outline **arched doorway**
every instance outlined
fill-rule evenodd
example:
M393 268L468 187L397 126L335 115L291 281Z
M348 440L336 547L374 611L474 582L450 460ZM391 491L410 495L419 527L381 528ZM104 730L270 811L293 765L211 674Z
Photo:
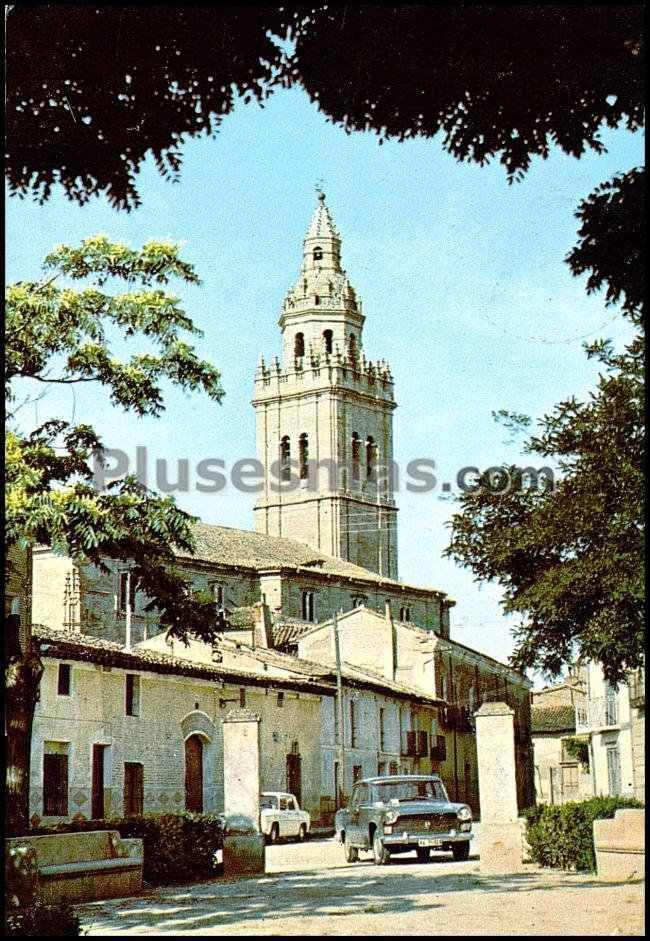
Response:
M198 734L194 734L185 739L185 806L187 811L195 813L202 813L203 809L203 744L201 738Z

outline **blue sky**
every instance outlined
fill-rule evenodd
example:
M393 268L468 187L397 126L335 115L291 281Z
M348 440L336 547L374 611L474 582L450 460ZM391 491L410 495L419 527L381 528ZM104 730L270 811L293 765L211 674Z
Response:
M204 282L200 287L182 288L184 307L204 332L196 348L220 367L226 394L222 405L169 388L162 419L138 419L111 408L100 391L90 387L58 388L18 413L25 429L54 415L95 424L108 446L121 448L134 457L136 445L147 446L151 467L156 460L222 458L228 465L255 454L254 416L250 401L257 357L279 354L278 318L283 297L298 273L303 236L315 206L315 183L322 178L330 208L342 236L343 264L365 307L364 349L371 359L387 358L395 376L395 458L403 467L416 456L435 459L441 481L453 481L459 468L469 465L484 468L519 456L490 412L502 408L538 417L571 393L581 397L594 387L597 371L582 352L582 338L606 334L621 343L629 334L618 312L604 307L603 297L586 297L583 280L573 278L563 259L576 240L575 207L598 183L643 161L643 137L624 131L602 131L609 152L576 160L554 151L547 161L536 160L523 183L508 185L502 167L462 165L443 152L438 139L379 145L374 134L349 135L327 122L299 89L280 91L263 107L240 104L224 122L215 140L204 138L186 143L180 184L165 183L149 160L137 179L143 205L130 214L117 213L101 198L79 208L57 193L45 206L12 198L7 200L7 280L34 279L44 255L60 242L73 243L98 231L135 246L153 237L177 239ZM446 590L458 603L452 614L452 637L502 659L513 649L509 626L500 609L498 587L476 585L470 573L441 558L453 505L434 494L398 493L400 578ZM253 497L229 488L219 495L180 494L178 504L208 521L251 529Z

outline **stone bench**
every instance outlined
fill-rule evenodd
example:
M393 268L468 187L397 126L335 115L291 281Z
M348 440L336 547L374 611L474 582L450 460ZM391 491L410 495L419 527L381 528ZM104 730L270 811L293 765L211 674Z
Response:
M624 881L643 878L645 870L645 809L624 808L616 811L613 819L595 820L593 824L594 845L598 877L616 881Z
M122 839L117 831L106 830L29 836L6 840L6 854L15 861L13 866L29 869L31 864L35 879L35 893L41 901L47 904L66 902L87 901L133 895L142 891L143 844L141 839Z

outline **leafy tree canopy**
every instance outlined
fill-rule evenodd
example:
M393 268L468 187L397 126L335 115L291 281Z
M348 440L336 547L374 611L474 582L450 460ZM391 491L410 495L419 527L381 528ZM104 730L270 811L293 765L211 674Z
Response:
M463 494L459 512L452 517L449 556L472 570L478 579L498 582L504 589L504 611L521 615L521 622L515 632L516 645L512 663L520 669L539 667L554 676L578 657L601 662L605 676L615 684L643 662L645 646L644 613L644 345L641 331L621 353L615 353L608 342L598 341L587 348L588 356L597 358L603 368L596 391L583 403L573 398L561 403L540 421L540 433L529 438L526 451L556 465L561 473L554 487L527 488L525 471L517 467L503 468L512 486L500 490L484 475L476 492ZM640 234L643 208L639 196L640 171L632 171L595 191L579 208L581 241L567 258L575 274L588 273L588 289L603 287L609 304L618 302L635 325L642 325L641 240L622 264L617 213L623 215Z
M164 408L160 383L167 380L187 390L201 390L218 403L223 395L217 368L199 358L183 335L200 333L166 287L173 277L187 283L199 282L191 265L181 259L176 244L151 241L137 251L98 235L84 240L78 248L59 246L45 261L47 276L39 281L10 284L6 291L6 340L5 381L9 406L17 412L16 379L39 383L96 383L104 387L112 402L133 413L159 415ZM189 631L208 640L215 632L215 607L194 593L175 564L174 547L191 553L193 518L175 506L173 499L149 493L131 476L98 491L92 484L94 463L103 446L92 427L59 420L49 421L29 433L20 432L14 419L6 435L6 549L46 544L81 561L103 567L107 558L129 563L138 585L159 613L162 624L178 637L186 637ZM124 344L138 342L147 349L123 361L111 351L111 342L117 339ZM110 284L127 288L119 293L108 291Z
M638 129L643 121L642 6L636 6L358 5L246 4L209 7L11 6L7 21L7 176L12 192L48 198L53 184L59 181L70 198L82 202L103 191L114 206L127 209L139 203L134 174L150 151L161 173L172 178L179 173L183 137L215 132L238 93L261 102L278 86L301 85L328 118L350 131L371 130L383 138L431 137L441 131L443 146L459 159L484 163L497 155L511 180L522 176L534 155L546 156L553 144L578 157L588 148L603 150L598 134L603 124ZM291 38L293 48L284 52L272 37Z

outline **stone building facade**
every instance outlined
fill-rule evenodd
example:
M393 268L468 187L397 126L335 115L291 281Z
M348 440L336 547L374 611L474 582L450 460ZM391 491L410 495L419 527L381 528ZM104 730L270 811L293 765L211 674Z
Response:
M123 644L36 626L43 650L45 669L33 726L30 807L32 822L50 824L77 816L99 818L137 813L189 810L219 813L223 808L223 720L231 709L245 707L260 716L261 790L291 790L316 822L330 822L335 808L334 760L329 760L333 748L336 682L332 668L225 638L216 648L194 641L187 647L158 634L126 651ZM435 698L358 670L344 670L344 701L347 779L351 783L358 774L376 774L382 764L396 772L410 768L401 748L400 724L427 726L435 723L439 707Z
M576 707L576 732L589 740L591 773L593 793L597 795L613 795L636 796L644 801L645 767L645 716L644 671L640 670L631 674L627 683L621 683L617 690L604 679L601 665L589 661L583 668L587 683L585 703Z

